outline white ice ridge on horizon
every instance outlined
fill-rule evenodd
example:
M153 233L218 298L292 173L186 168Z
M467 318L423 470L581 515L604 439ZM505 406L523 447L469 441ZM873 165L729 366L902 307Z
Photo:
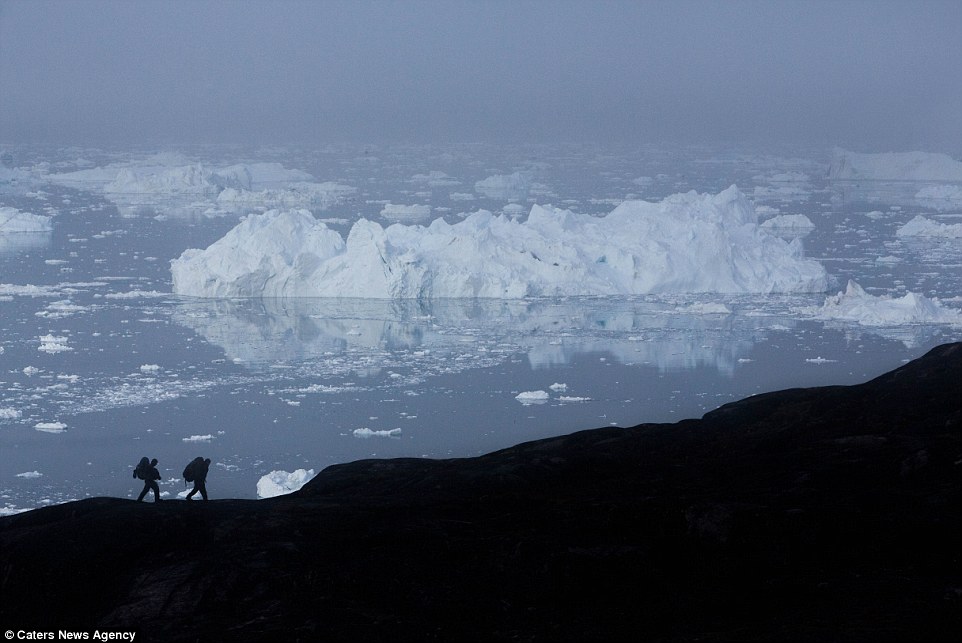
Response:
M856 282L849 280L845 291L826 298L823 306L806 309L802 312L812 313L815 319L849 321L866 326L896 326L910 324L945 324L962 326L962 312L943 306L938 299L929 299L921 295L910 292L900 298L885 296L876 297L868 294Z
M937 181L962 182L962 163L945 154L922 152L881 153L877 154L852 152L841 148L835 148L828 174L829 178L835 180L883 180L906 181Z
M291 493L298 490L316 475L313 469L298 469L293 472L278 470L272 471L259 479L256 488L257 497L261 499L274 497Z
M25 233L48 232L52 230L51 217L24 212L12 207L0 207L0 235L8 233Z
M708 292L729 293L824 292L829 282L822 264L803 257L800 241L786 242L760 228L753 205L734 185L715 196L693 192L671 196L660 202L626 201L605 216L597 217L546 206L533 205L525 222L481 210L452 225L439 218L428 226L395 224L385 228L364 218L355 223L345 240L305 210L273 211L248 217L206 250L188 249L171 262L174 294L212 298L269 297L345 297L391 299L473 298L519 299L524 297Z
M178 195L215 195L226 189L245 191L259 190L281 186L290 183L300 184L315 180L310 174L299 170L287 169L277 162L262 162L216 167L211 167L198 163L191 163L180 154L158 154L147 159L58 174L47 174L44 178L52 182L79 187L96 188L111 196L154 194L167 196Z

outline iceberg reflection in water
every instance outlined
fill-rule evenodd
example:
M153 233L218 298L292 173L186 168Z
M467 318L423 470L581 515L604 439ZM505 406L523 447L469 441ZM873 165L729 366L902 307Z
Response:
M314 371L320 376L371 363L405 366L424 376L489 366L523 354L533 370L570 365L579 354L604 353L621 364L650 364L661 370L679 370L705 366L731 376L739 359L748 356L753 345L773 327L783 332L796 324L788 315L736 315L724 306L692 308L653 299L607 298L579 298L532 300L449 299L441 300L303 299L279 299L186 301L173 309L172 318L223 350L227 358L256 369L284 364Z

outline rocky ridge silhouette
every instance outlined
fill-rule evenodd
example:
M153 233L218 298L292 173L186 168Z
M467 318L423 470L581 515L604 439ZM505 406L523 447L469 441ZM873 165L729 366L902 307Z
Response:
M328 467L297 493L273 499L139 504L127 499L93 498L0 518L0 622L6 629L109 628L136 629L140 641L279 640L371 641L856 640L954 640L962 628L962 579L959 544L962 540L962 342L938 347L916 360L861 385L795 389L763 394L723 406L698 420L590 430L515 446L476 458L367 460Z

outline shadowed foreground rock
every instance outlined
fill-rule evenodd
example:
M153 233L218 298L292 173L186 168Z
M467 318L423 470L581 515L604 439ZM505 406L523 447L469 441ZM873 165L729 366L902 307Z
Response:
M948 344L867 384L778 391L726 405L698 420L625 429L605 428L520 445L477 458L436 461L419 459L361 461L327 468L296 495L261 501L166 502L156 505L98 497L0 519L0 624L6 629L137 628L140 640L412 641L511 640L949 640L962 631L960 488L962 477L962 344Z

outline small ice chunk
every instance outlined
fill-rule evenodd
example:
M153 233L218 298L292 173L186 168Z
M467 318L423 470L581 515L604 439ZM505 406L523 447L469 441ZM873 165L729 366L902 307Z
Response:
M522 392L515 396L515 399L525 405L532 404L541 404L549 400L549 395L546 391L540 390L535 391L530 391Z
M187 442L204 442L213 440L214 436L211 434L204 435L192 435L188 437L182 438L182 441Z
M366 427L355 429L352 434L356 437L364 438L377 437L398 437L403 431L399 428L388 430L372 430Z
M34 428L38 431L52 433L61 433L65 432L67 425L61 422L42 422L36 424Z
M73 349L67 345L68 337L49 335L39 337L40 345L38 350L52 354L67 351L72 351Z
M553 383L549 388L553 391L558 392L562 392L567 391L567 383Z
M28 479L34 479L39 478L43 476L43 474L35 470L34 471L30 471L17 474L16 473L16 477Z

